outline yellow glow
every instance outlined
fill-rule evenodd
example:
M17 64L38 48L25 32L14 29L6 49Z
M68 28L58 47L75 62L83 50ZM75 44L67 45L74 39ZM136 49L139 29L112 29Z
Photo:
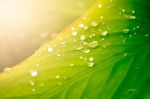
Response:
M12 3L6 2L2 2L4 3L0 3L0 19L2 19L6 18L7 19L11 17L15 18L15 17L17 14L17 10L18 10L16 5L11 2Z

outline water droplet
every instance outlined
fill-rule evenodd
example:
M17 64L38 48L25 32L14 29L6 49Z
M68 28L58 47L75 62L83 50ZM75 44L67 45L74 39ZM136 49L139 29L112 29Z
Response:
M131 10L132 14L135 14L135 11L133 9L132 12Z
M35 86L35 82L31 80L29 80L29 84L32 86Z
M103 30L99 29L100 32Z
M91 52L90 51L89 49L85 49L84 52L85 53L87 54Z
M122 55L127 56L128 56L128 53L125 53Z
M137 89L132 89L134 88L130 89L132 88L129 89L125 91L127 92L124 92L124 98L122 99L131 99L131 97L135 96L136 93L137 95ZM149 99L149 98L148 97L148 99Z
M130 37L134 36L130 34L129 37Z
M39 85L42 87L45 85L42 83Z
M33 87L32 91L35 92L36 91Z
M125 38L123 38L122 41L124 43L128 40Z
M71 67L73 67L75 65L72 63L68 65Z
M80 28L84 28L84 24L82 23L78 25Z
M37 67L41 66L39 65L41 64L36 64Z
M80 38L81 42L82 41L86 39L86 36L85 35L81 35Z
M104 41L105 39L106 38L101 38L101 41Z
M98 4L98 8L102 8L103 5L102 4Z
M75 29L74 25L71 29L73 32Z
M78 57L82 60L84 57L82 56Z
M130 15L125 15L125 18L133 20L134 19L136 19L136 16Z
M37 77L38 75L38 71L34 70L31 70L30 73L32 77Z
M87 67L93 67L94 65L94 63L93 62L89 62L87 65L89 66Z
M83 17L83 20L86 20L87 18L88 17Z
M145 37L148 37L149 35L150 34L145 34Z
M101 33L101 36L105 37L106 35L107 37L108 33L109 32L105 31Z
M62 85L62 82L58 82L58 85Z
M83 41L82 43L84 46L88 45L88 43Z
M136 28L140 28L140 26L136 26Z
M53 52L53 48L52 47L48 47L48 52Z
M55 76L56 79L60 79L60 76L58 75Z
M77 36L78 32L77 31L73 31L72 34L73 36Z
M83 46L79 46L75 49L78 50L78 51L84 48L83 47Z
M3 68L5 69L2 71L7 72L8 72L12 70L13 69L9 67L5 67L7 68Z
M66 43L67 42L63 41L59 43L62 45L65 45Z
M64 80L68 80L70 78L66 76L63 77Z
M123 29L124 34L125 33L129 33L130 30L128 28L124 28L126 29Z
M100 16L100 19L104 19L104 16Z
M93 21L91 24L91 26L95 27L99 24L95 21Z
M122 9L122 12L125 12L125 9Z
M98 45L98 41L93 41L89 43L88 46L88 47L92 48L96 48Z
M88 26L84 26L84 30L88 30L89 27Z
M94 61L94 57L89 57L89 60L88 58L89 62L93 62Z

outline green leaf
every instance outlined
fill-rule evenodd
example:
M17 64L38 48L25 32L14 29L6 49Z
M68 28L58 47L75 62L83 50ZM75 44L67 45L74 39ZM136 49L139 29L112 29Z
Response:
M149 70L150 60L149 62L150 54L150 47L149 40L150 42L149 31L149 16L147 10L149 7L148 1L134 0L115 0L111 2L110 0L106 0L104 1L100 0L80 18L68 27L54 39L48 43L42 46L35 54L25 61L11 69L6 69L0 76L0 97L8 99L149 99L150 96L149 89L145 90L149 85L150 74Z

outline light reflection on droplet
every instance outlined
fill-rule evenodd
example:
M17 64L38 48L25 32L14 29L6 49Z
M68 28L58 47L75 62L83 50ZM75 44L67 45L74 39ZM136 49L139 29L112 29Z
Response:
M73 67L75 65L72 63L68 65L71 67Z
M52 47L48 47L47 51L48 49L48 52L53 52L53 48Z
M93 41L89 43L88 46L88 47L92 48L96 48L98 45L98 41Z
M102 8L103 5L102 4L98 4L98 8Z
M127 56L128 56L128 53L125 53L122 55Z
M81 35L80 38L81 42L82 41L86 39L86 36L85 35Z
M106 35L107 37L108 33L109 32L105 31L101 33L101 36L105 37Z
M90 53L90 50L89 49L85 49L84 52L86 54Z
M95 27L99 24L95 21L93 21L91 24L91 26Z
M89 63L90 62L94 61L94 57L89 57L88 61L89 59Z
M84 28L84 24L82 23L78 25L80 28Z
M130 15L125 15L125 18L129 19L133 20L131 19L136 19L136 16Z
M55 76L56 79L60 79L60 76L58 75Z
M104 16L100 16L100 19L104 19Z
M34 70L31 70L30 73L32 77L37 77L38 75L38 71Z
M93 62L89 62L87 65L89 66L87 67L91 67L89 68L94 67L94 63Z
M145 34L145 37L148 37L149 35L150 34Z
M124 34L125 33L129 33L130 30L128 28L124 28L126 29L123 29Z
M72 34L73 36L77 36L78 32L77 34L77 31L73 31Z
M32 91L35 92L36 91L33 87Z
M35 82L31 80L29 80L29 84L32 86L35 86Z
M6 69L5 67L3 71L6 72L11 71L13 69L9 67L6 67Z
M81 60L85 58L82 56L79 57Z

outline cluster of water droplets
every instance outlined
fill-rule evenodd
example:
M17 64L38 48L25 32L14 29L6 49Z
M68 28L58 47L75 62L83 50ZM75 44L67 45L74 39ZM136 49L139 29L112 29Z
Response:
M131 9L128 9L122 8L120 12L119 11L119 15L120 15L127 19L131 20L135 20L137 18L135 14L135 10Z

